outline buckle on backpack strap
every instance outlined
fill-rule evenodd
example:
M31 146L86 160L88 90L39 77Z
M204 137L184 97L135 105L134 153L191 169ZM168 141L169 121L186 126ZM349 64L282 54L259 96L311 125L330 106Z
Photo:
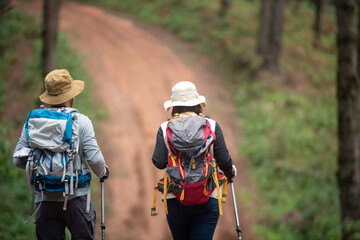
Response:
M64 199L64 203L63 208L64 211L67 210L68 195L66 195Z
M222 203L226 203L227 193L227 186L228 180L226 177L223 184L223 189L222 196L221 201L222 199Z
M38 174L36 174L36 176L35 180L40 192L42 192L44 190L42 184L41 185L40 175Z
M70 195L69 194L69 181L67 177L64 179L64 187L65 191L64 192L64 196Z
M156 212L156 208L151 208L151 216L156 216L159 214L157 213Z

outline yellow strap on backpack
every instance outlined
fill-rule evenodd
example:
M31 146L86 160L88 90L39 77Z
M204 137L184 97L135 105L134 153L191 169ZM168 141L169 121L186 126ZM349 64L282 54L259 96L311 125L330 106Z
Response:
M220 193L220 188L216 172L214 174L214 178L217 190L218 199L219 211L220 215L223 215L222 208L222 203Z
M167 172L165 173L164 182L164 193L163 191L164 197L164 204L165 212L166 216L168 214L167 201L168 185L168 180L169 176Z
M222 198L221 196L222 203L226 203L227 193L227 185L228 181L226 177L223 178L225 178L224 180L223 187Z
M222 208L222 203L220 193L220 189L219 182L217 176L216 167L215 169L215 173L214 171L213 176L216 186L218 199L219 211L220 215L223 215Z
M185 189L183 189L180 197L180 201L183 201L184 199Z
M203 189L204 196L207 196L208 194L208 192L206 188L206 182L204 185L204 191Z
M156 212L156 207L157 191L158 186L157 184L154 188L153 193L153 207L151 209L151 216L155 216L159 214L157 213Z
M168 149L169 153L168 154L172 161L173 165L173 167L176 166L176 160L175 162L176 158L173 154L172 156L172 154Z

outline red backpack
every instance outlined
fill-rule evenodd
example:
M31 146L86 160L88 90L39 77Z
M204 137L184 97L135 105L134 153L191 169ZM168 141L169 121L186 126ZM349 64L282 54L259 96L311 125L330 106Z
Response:
M165 144L168 150L168 163L166 169L165 177L160 180L154 189L154 194L153 207L151 210L151 216L157 215L156 210L156 189L164 194L164 201L165 213L168 214L167 205L167 196L168 192L172 193L184 205L194 205L206 203L216 187L219 204L220 215L222 215L222 210L221 203L226 201L227 188L226 190L227 180L223 173L218 173L216 162L213 155L213 145L216 139L214 131L216 122L201 115L186 113L178 114L161 125L163 132ZM220 186L223 185L223 193L220 197Z

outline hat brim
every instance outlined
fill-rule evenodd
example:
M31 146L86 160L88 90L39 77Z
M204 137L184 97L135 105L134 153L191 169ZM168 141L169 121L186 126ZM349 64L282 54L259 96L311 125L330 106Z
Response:
M173 101L171 100L164 102L164 106L166 112L167 111L172 107L177 106L195 106L201 104L202 107L205 107L206 105L206 99L205 97L200 95L198 98L190 100L191 101Z
M46 90L43 94L39 96L40 99L43 103L51 105L55 105L63 103L68 101L80 94L83 90L85 85L85 82L80 80L73 80L73 83L71 89L65 93L56 96L52 95L49 95L48 91Z

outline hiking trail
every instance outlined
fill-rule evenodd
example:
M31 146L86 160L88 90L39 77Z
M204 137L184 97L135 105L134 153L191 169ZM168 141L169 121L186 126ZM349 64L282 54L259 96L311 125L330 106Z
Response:
M157 207L158 216L150 217L150 210L153 199L153 189L159 179L163 177L164 171L156 169L151 160L157 131L161 123L169 117L169 113L164 112L163 102L169 100L172 86L179 81L191 81L195 83L200 94L206 96L207 106L204 112L219 122L223 131L228 149L238 169L238 177L234 180L238 199L241 189L250 189L251 183L245 160L237 154L242 134L236 122L236 108L225 85L226 80L216 72L215 67L208 57L193 53L190 47L163 29L110 14L100 8L69 2L63 2L61 12L60 29L67 33L71 44L84 58L84 65L93 81L93 99L107 109L109 115L101 124L96 133L98 141L110 170L110 177L105 183L106 215L106 237L110 240L163 240L172 239L168 228L160 194L158 194ZM224 215L220 217L214 239L218 240L237 239L230 187L227 202L224 206ZM238 210L243 239L254 240L250 230L255 222L255 218L245 205L238 201ZM96 231L99 240L101 234L100 223L100 209L97 213L98 224ZM41 10L41 1L36 1L37 8ZM96 179L92 184L97 184Z

